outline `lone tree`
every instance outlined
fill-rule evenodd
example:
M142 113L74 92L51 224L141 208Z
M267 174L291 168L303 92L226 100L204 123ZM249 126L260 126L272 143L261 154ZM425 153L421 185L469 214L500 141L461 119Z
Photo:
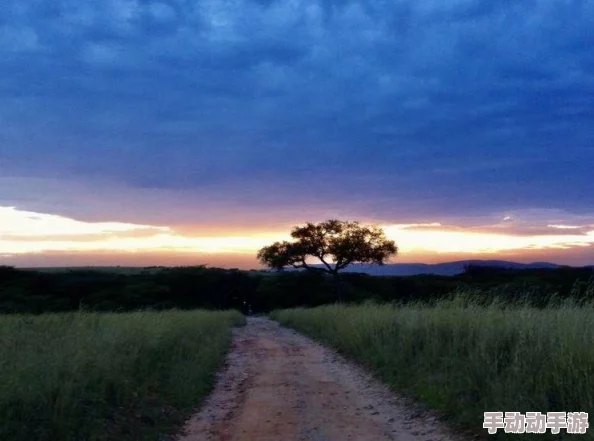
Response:
M342 292L339 276L339 272L353 263L374 263L382 266L390 256L397 254L398 248L393 241L387 239L382 229L374 226L362 226L359 222L351 221L328 220L317 224L308 223L304 226L294 227L291 232L294 242L276 242L269 246L262 248L258 253L258 260L272 269L282 270L288 266L305 269L309 271L320 271L334 276L340 302L342 299ZM323 266L319 267L312 266L305 261L310 257L318 258Z

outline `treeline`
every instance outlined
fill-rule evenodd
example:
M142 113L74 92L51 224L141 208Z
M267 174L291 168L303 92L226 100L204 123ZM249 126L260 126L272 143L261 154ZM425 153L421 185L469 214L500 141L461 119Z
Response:
M0 313L37 313L80 310L103 311L127 311L143 309L237 309L245 313L261 313L281 308L318 306L336 301L337 293L334 281L323 274L294 272L269 273L200 267L154 268L141 271L73 270L47 272L0 267ZM433 276L385 277L346 273L341 276L344 300L353 304L371 300L379 302L405 302L413 301L432 302L448 296L456 290L472 291L487 299L496 295L509 302L521 298L536 306L545 306L553 297L561 299L571 297L594 301L594 270L585 268L533 269L512 270L482 267L469 267L463 274L456 276Z

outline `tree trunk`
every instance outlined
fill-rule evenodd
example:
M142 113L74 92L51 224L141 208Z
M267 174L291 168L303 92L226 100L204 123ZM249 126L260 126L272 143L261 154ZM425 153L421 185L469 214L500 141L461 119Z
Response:
M334 272L333 275L334 275L334 279L337 297L339 303L342 303L344 299L343 298L343 287L342 285L340 276L338 272Z

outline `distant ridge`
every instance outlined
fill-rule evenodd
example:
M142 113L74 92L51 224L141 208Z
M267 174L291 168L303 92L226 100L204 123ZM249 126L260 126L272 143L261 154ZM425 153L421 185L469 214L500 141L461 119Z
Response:
M367 264L352 264L343 272L354 273L364 273L376 276L398 276L431 275L452 276L463 273L465 266L469 265L510 269L542 269L571 268L571 266L544 262L521 263L501 260L461 260L434 264L412 263L395 263L382 266ZM140 274L148 272L156 272L163 269L180 267L156 266L147 267L93 266L80 266L78 267L40 267L18 268L19 269L53 273L71 271L96 271L115 272L125 274ZM262 274L273 274L274 270L260 268L262 269L250 269L249 273ZM594 265L590 265L572 268L584 268L594 269ZM323 268L322 264L312 264L313 267ZM286 268L286 271L300 271L293 268ZM196 265L193 267L204 267L204 265ZM218 269L237 270L227 268Z
M552 269L564 267L569 267L566 265L560 265L548 262L519 263L515 262L498 260L464 260L434 264L412 263L401 263L387 264L383 266L368 264L353 264L343 271L348 272L364 273L379 276L407 276L427 274L436 275L451 276L463 273L465 265L470 265L511 269ZM321 267L324 265L311 265L315 267ZM588 268L594 268L594 266L588 266Z

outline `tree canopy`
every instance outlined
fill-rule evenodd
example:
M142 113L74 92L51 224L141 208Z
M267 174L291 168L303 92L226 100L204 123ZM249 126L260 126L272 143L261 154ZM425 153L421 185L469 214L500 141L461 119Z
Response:
M277 242L263 248L258 253L258 259L264 264L271 268L281 270L288 266L314 271L321 271L335 275L353 263L374 263L382 266L389 258L397 253L398 249L394 242L386 238L383 229L373 226L365 226L355 221L328 220L317 224L308 223L304 226L294 227L291 232L292 242L287 241ZM317 258L323 266L315 267L305 261L310 257Z

